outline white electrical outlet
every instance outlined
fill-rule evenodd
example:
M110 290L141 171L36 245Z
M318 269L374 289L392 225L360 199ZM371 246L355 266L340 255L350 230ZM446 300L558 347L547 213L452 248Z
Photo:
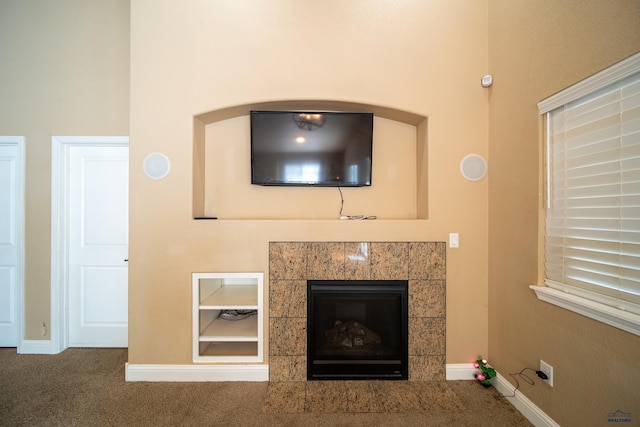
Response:
M541 371L548 377L546 380L544 379L541 380L553 387L553 367L541 359L540 362L540 371Z

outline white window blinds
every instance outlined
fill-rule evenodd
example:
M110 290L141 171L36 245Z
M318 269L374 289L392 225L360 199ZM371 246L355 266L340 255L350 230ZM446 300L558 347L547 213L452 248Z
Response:
M628 311L640 314L640 72L636 72L546 112L547 138L547 201L545 239L545 285Z

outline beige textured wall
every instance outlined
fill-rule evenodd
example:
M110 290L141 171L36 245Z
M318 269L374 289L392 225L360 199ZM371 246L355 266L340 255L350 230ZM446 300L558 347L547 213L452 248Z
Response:
M127 135L129 122L129 0L97 1L71 0L41 1L30 0L8 0L0 2L0 134L26 136L25 309L25 339L50 339L49 332L44 338L39 333L43 321L50 325L50 304L51 166L51 136Z
M542 281L538 274L542 256L537 253L539 244L538 221L542 213L541 183L542 123L537 113L537 102L640 50L640 1L630 0L587 1L582 0L548 1L513 0L489 0L489 68L495 79L490 98L490 147L491 171L489 184L489 359L505 377L526 367L538 369L540 358L554 366L554 388L538 382L534 387L520 381L521 391L560 425L607 425L607 414L618 409L631 413L634 424L640 420L640 362L640 337L628 333L538 300L528 286Z
M640 49L640 3L636 0L497 1L476 1L436 2L342 1L304 2L285 0L270 2L132 0L131 141L131 235L130 361L134 363L190 363L191 297L189 274L193 271L267 271L267 245L269 240L446 240L449 231L461 232L461 249L448 250L447 363L463 363L490 349L489 358L502 374L536 366L542 357L556 368L555 388L521 386L526 395L562 425L604 424L605 413L619 408L638 415L639 338L538 301L527 286L538 281L538 249L540 126L535 104L540 100ZM192 116L237 104L282 99L318 99L371 103L409 111L429 117L429 219L346 223L326 220L192 222L191 218ZM0 2L0 134L27 136L25 339L39 339L40 322L49 320L50 151L51 135L126 135L129 129L129 1L11 0ZM490 156L490 178L473 184L463 180L457 171L460 159L471 151ZM172 158L172 172L166 180L152 181L143 177L139 163L150 151L163 151ZM497 82L491 90L480 89L478 82L489 71ZM487 188L490 184L490 212L487 218ZM491 149L486 146L490 129Z
M487 71L487 4L476 0L399 2L329 0L316 3L295 0L261 1L218 1L132 0L131 5L131 209L129 362L134 363L191 363L191 271L268 271L268 241L446 241L450 232L460 232L460 249L447 251L447 363L468 362L487 350L487 181L467 182L459 173L459 161L469 153L487 154L488 122L487 91L480 86L480 79ZM428 117L429 214L427 220L398 219L357 222L313 218L306 209L296 219L192 221L193 116L243 104L294 99L339 101L384 106ZM163 151L173 162L169 177L156 181L144 177L141 167L142 159L152 151ZM247 130L228 142L240 147L225 160L246 169ZM299 206L312 205L318 196L334 205L339 201L333 191L296 191ZM378 142L387 150L407 130L388 125ZM256 210L255 218L261 218L259 202L242 200ZM287 190L273 188L274 201ZM269 217L279 214L270 205ZM388 167L383 159L378 168ZM365 213L376 215L374 208Z
M335 219L340 216L341 198L337 188L279 188L251 185L250 154L249 134L250 128L248 115L243 116L207 126L206 139L206 156L205 197L206 203L205 214L223 219ZM372 164L372 186L364 188L342 188L345 201L343 214L350 215L364 214L375 215L380 219L418 219L416 194L417 180L416 162L417 144L416 126L375 116Z

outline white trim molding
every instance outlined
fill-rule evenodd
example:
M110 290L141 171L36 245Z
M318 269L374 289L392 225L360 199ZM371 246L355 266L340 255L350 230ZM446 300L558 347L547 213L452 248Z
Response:
M268 381L268 375L269 369L268 365L172 365L150 364L134 364L126 363L125 370L125 381L130 382L144 381L149 382L209 382L232 381L240 381L263 382Z
M16 323L16 345L19 353L23 342L24 332L24 305L25 261L25 201L26 197L25 176L26 166L25 146L26 138L23 136L0 136L0 145L15 146L17 150L16 176L15 189L16 193L15 220L16 232L15 241L17 253L15 282L16 286L14 297L10 304L14 310L14 319Z
M574 312L640 336L640 315L626 311L600 303L566 292L544 286L537 286L533 285L529 287L536 293L539 300L567 309Z
M497 391L501 393L504 397L536 427L560 427L557 423L532 402L522 393L514 387L511 383L498 373L496 377L492 382Z
M60 353L54 347L51 340L21 340L17 349L17 354L55 354Z
M491 381L498 392L502 394L520 412L536 427L560 427L557 423L532 402L522 393L518 390L502 376L498 373L496 378ZM473 363L467 363L463 364L446 364L446 380L475 380L474 375L478 370L474 368Z
M268 381L268 365L174 365L152 364L133 364L127 363L125 371L126 381L156 381L160 382L181 381L191 382L196 381L200 382L207 381ZM463 364L446 364L446 380L473 380L476 370L470 362Z
M129 136L52 136L51 192L51 323L50 327L52 354L60 353L69 347L68 326L68 305L67 248L66 205L67 205L66 192L64 188L68 172L68 149L72 146L128 146Z
M558 277L553 280L547 278L542 285L529 287L535 292L538 299L585 316L636 335L640 337L640 305L635 303L636 299L633 295L633 291L625 292L619 292L619 297L603 287L604 292L598 292L595 285L591 288L558 283L562 278ZM551 169L550 165L551 157L549 140L551 133L549 112L594 93L618 82L622 85L625 79L635 79L640 72L640 52L625 59L539 102L538 107L540 114L548 114L545 119L547 147L546 157L547 195L551 194ZM551 198L547 196L547 210L550 206Z
M598 73L581 81L574 85L543 100L538 103L539 114L544 114L583 96L614 82L622 79L634 74L640 70L640 53L637 53Z
M465 363L463 364L446 364L446 380L475 380L474 374L479 371L474 367L472 363Z

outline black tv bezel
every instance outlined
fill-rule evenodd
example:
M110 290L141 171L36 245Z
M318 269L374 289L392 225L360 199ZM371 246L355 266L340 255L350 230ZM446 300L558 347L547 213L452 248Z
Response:
M350 187L355 188L372 186L373 164L373 140L374 120L375 116L373 112L351 111L333 111L306 109L302 110L288 110L250 110L249 114L250 120L250 163L251 185L255 185L269 187ZM370 155L368 183L347 183L343 182L339 183L326 181L318 183L296 183L276 182L276 183L256 181L254 175L254 140L253 115L257 113L260 114L297 114L304 113L317 114L367 116L371 117L371 127L369 143L369 151Z

